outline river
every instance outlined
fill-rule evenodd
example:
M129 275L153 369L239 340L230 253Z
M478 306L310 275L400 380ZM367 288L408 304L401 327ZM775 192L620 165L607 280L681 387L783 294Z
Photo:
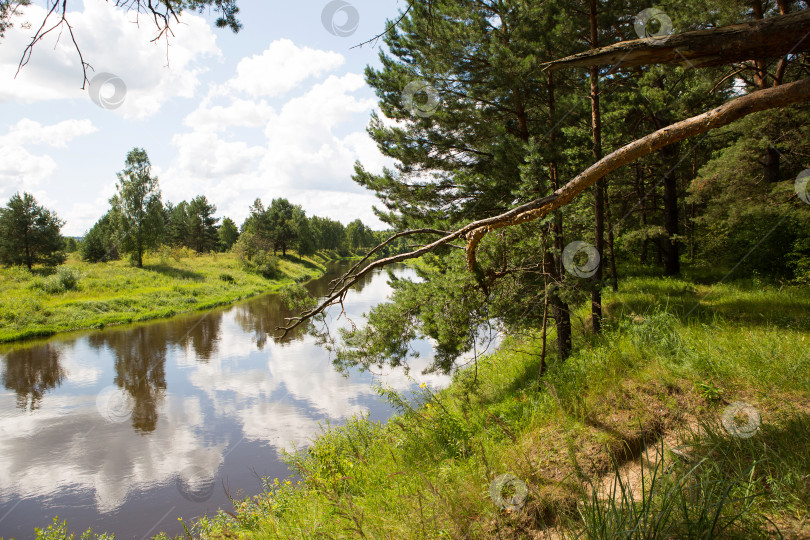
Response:
M56 515L68 521L70 532L112 532L120 539L148 537L162 531L172 534L182 533L178 518L188 520L221 508L232 509L227 495L238 498L261 493L260 477L285 478L290 472L280 458L282 449L304 448L326 422L339 425L349 416L364 412L380 421L392 415L390 407L374 392L377 381L407 393L423 381L436 389L449 383L448 376L420 374L431 359L431 346L425 341L413 344L421 357L411 362L410 379L400 368L381 375L353 371L345 376L333 369L331 355L310 336L297 331L282 343L274 339L276 329L289 314L276 295L266 295L225 308L147 324L64 335L45 341L0 348L3 387L0 396L0 537L34 538L34 527L46 527ZM360 322L364 313L391 294L385 272L371 273L348 297L344 308L349 319ZM348 263L334 263L325 277L306 284L313 296L325 295L329 280L348 268ZM331 330L348 323L333 309L329 314ZM414 277L412 269L400 266L394 270L399 277Z

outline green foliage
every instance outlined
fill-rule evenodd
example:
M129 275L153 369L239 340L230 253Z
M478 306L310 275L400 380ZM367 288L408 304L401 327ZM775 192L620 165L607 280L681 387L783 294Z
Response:
M310 228L316 241L316 246L318 250L333 250L341 252L346 246L346 233L345 228L340 222L325 218L314 216L310 219Z
M60 266L53 275L40 282L42 290L50 294L60 294L68 291L72 291L77 289L82 276L78 270L69 266Z
M67 531L67 525L65 521L60 522L58 517L54 517L52 524L45 528L38 528L35 530L36 540L74 540L75 535ZM89 529L80 536L80 540L114 540L114 536L106 534L96 535Z
M296 242L297 238L297 230L295 222L295 216L296 212L302 212L300 207L296 208L284 198L278 198L272 200L266 217L269 228L268 240L272 243L274 255L277 250L281 249L283 255L286 255L286 250Z
M261 251L256 254L251 262L253 263L256 272L267 279L276 279L280 273L279 259L278 257L267 252Z
M64 223L55 213L39 205L30 193L17 194L11 197L6 206L0 209L0 263L7 265L24 265L31 269L33 265L42 263L48 266L55 266L65 260L64 249L64 241L60 234L60 230Z
M219 244L221 251L229 251L239 238L239 232L237 227L233 220L227 217L224 217L218 232L219 240Z
M372 247L375 243L375 239L372 231L361 222L362 221L358 219L353 221L346 226L346 237L348 245L351 249L355 250Z
M124 170L118 173L117 194L110 200L115 227L120 239L119 243L123 252L130 254L138 267L143 267L143 256L146 250L156 248L160 245L164 226L162 201L157 177L151 177L151 165L145 150L136 147L128 153Z
M74 253L78 250L78 244L75 238L71 237L65 238L65 253L69 254Z
M368 314L368 325L341 333L345 345L338 350L336 364L344 368L351 366L360 366L364 368L407 365L408 358L411 353L410 342L418 337L430 337L437 342L431 370L449 372L460 355L471 350L479 332L489 319L489 314L484 306L485 299L471 273L458 271L456 266L432 268L423 267L420 273L420 283L397 279L392 275L388 275L394 291L392 301L374 306ZM462 257L458 256L455 261L459 265Z
M79 251L84 261L95 263L119 259L120 257L117 246L116 233L113 213L109 212L97 221L93 226L85 235L81 243Z
M216 206L209 203L206 197L201 195L196 197L189 202L187 209L188 223L188 234L187 245L197 251L197 253L206 253L212 250L217 246L219 239L217 222L220 220L212 216L216 211Z

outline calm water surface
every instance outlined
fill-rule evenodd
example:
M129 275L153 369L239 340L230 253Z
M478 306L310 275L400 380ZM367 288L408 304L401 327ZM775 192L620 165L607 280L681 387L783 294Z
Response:
M119 538L140 538L160 532L181 533L178 518L190 519L222 508L231 509L226 492L238 498L261 492L260 476L285 478L290 472L280 460L281 449L306 446L324 422L340 423L349 416L367 411L372 419L385 419L392 411L376 394L372 385L379 381L405 392L423 381L437 388L447 384L447 377L420 374L431 358L429 343L415 343L422 357L411 365L411 381L400 369L379 375L354 372L345 377L333 369L329 353L300 331L283 342L272 339L287 313L276 295L268 295L225 309L145 325L75 334L29 345L0 348L0 533L1 537L33 538L35 527L45 527L55 515L67 520L71 531L112 532ZM355 321L390 294L386 273L374 272L346 299L346 313ZM324 278L307 284L313 295L323 295L330 279L349 267L339 262ZM402 267L394 271L401 277L413 276L412 270ZM333 320L332 329L346 322Z

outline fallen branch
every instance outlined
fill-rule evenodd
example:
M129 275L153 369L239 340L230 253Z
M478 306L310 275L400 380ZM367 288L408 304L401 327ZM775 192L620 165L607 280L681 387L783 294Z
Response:
M659 37L624 41L611 45L587 51L543 64L543 70L553 71L566 67L590 67L604 65L612 65L622 68L653 64L678 64L691 68L724 65L756 58L773 58L810 50L810 8L795 13L777 16L746 23L683 33Z
M810 99L810 77L799 81L755 92L735 99L707 112L668 126L633 142L613 152L594 164L551 195L531 201L499 215L475 221L415 250L375 261L359 271L346 273L339 281L340 286L335 288L322 303L298 316L287 320L290 325L276 328L283 331L282 338L291 330L331 306L342 302L350 288L372 270L391 264L419 257L462 237L467 240L466 252L468 268L472 271L476 265L476 248L488 232L538 219L571 202L574 198L607 174L621 167L668 145L731 123L755 112L782 107ZM403 236L414 231L406 231L395 236Z

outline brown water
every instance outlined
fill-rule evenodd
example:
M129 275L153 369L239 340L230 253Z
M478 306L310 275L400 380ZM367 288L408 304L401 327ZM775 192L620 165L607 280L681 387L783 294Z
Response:
M447 384L447 377L419 374L430 361L431 349L426 341L413 344L422 356L411 364L412 381L400 369L379 375L354 372L345 377L334 370L329 353L310 336L298 332L283 342L274 341L275 329L289 315L275 295L267 295L228 308L143 325L68 335L43 342L0 349L0 537L33 538L35 527L45 527L55 516L68 521L70 531L111 532L119 539L148 537L162 531L179 535L178 517L191 518L231 507L226 493L237 498L261 493L260 476L285 478L290 472L279 458L282 448L305 447L324 422L339 424L351 415L366 411L372 419L385 419L392 411L376 394L373 387L376 381L407 392L423 381L436 388ZM346 314L355 321L390 294L386 273L374 272L345 301ZM315 296L323 295L330 279L347 268L347 263L333 264L328 275L307 285ZM347 323L330 312L332 330ZM394 270L401 277L413 277L413 271L403 267Z

